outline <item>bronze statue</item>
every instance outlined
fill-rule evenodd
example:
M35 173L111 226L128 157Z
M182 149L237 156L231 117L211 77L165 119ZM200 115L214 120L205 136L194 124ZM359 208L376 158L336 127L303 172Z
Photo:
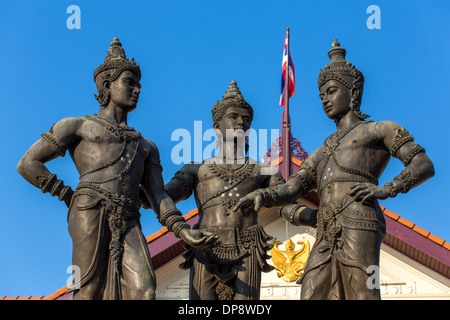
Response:
M221 102L217 101L212 110L212 116L219 146L218 155L199 163L187 163L179 170L165 187L168 194L176 203L190 197L193 192L199 212L199 220L195 228L211 232L219 236L220 243L210 249L200 250L189 246L184 255L186 260L180 267L186 269L190 268L190 300L257 300L260 296L261 272L267 272L274 269L265 260L271 257L265 252L273 246L266 241L271 239L258 223L257 212L250 208L236 212L232 210L242 196L257 189L276 185L285 182L280 173L264 175L264 169L270 170L275 168L268 165L260 164L244 155L249 146L246 142L246 133L250 128L253 117L253 109L245 100L237 86L232 80Z
M404 193L419 185L434 175L434 167L424 150L402 126L390 121L373 122L365 120L368 116L360 111L364 79L363 74L345 59L346 52L335 39L328 53L331 62L319 74L318 83L323 109L328 118L335 122L337 131L325 139L324 143L307 158L298 172L290 177L285 184L252 193L241 199L235 208L236 210L252 206L257 211L261 205L282 207L279 214L293 225L308 225L317 227L316 240L312 249L303 275L298 283L302 284L301 299L380 299L380 289L370 285L368 266L379 266L380 245L385 233L385 220L378 201ZM402 161L406 168L390 182L382 187L378 185L378 180L392 156ZM291 203L317 188L320 202L318 211Z
M94 72L94 79L99 93L96 97L101 106L99 112L91 116L65 118L54 124L48 132L42 134L42 138L32 145L20 161L17 169L22 176L33 185L65 202L68 207L68 227L73 243L72 263L80 268L81 278L79 282L73 283L70 289L74 292L73 299L155 299L155 276L146 242L141 230L140 217L141 197L150 202L161 223L190 245L202 248L212 246L218 237L195 230L191 230L172 200L165 193L158 149L154 142L143 138L141 134L127 124L127 114L135 109L139 98L141 71L134 59L128 60L118 39L114 37L104 61ZM74 192L45 167L45 163L65 154L67 149L80 175L80 181Z

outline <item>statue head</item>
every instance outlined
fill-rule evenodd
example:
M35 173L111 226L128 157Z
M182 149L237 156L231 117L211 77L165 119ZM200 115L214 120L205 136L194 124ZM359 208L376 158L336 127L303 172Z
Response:
M100 66L96 68L93 75L99 95L94 95L102 107L104 107L110 102L111 96L111 84L115 82L120 78L126 76L129 78L134 78L134 81L140 86L139 81L141 77L141 72L139 66L133 59L129 60L126 57L125 52L118 38L116 36L112 41L106 57L104 61ZM126 75L122 75L124 71L128 71Z
M227 135L226 131L230 130L236 134L241 135L249 130L253 117L253 109L245 100L238 87L237 86L236 81L232 80L228 88L222 98L222 101L217 100L217 101L212 109L212 118L214 122L213 126L218 136L217 140L218 144L222 143L223 139L226 139ZM248 144L246 143L246 153L248 150ZM248 138L244 137L246 141Z
M217 100L214 106L211 111L212 113L212 118L215 124L220 122L224 115L227 109L231 107L242 108L248 110L252 121L253 115L253 109L245 100L239 89L235 80L232 80L225 93L222 97L222 101Z
M363 114L360 110L361 101L363 92L364 81L364 77L362 73L352 65L350 61L345 60L346 50L340 47L339 43L335 38L332 44L332 48L327 52L330 59L329 65L325 65L324 69L320 73L318 79L318 86L321 91L321 99L324 88L324 84L330 86L330 81L334 82L335 87L340 87L341 90L348 94L349 102L349 107L359 119L365 119L370 116L366 114ZM323 109L326 109L325 104Z

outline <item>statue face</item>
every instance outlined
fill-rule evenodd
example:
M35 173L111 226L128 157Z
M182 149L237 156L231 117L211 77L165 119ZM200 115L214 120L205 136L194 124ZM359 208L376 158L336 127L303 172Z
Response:
M139 98L140 90L141 86L137 75L131 71L125 70L115 81L111 82L109 87L110 95L110 103L112 103L116 106L122 108L126 110L131 111L135 109Z
M322 101L323 110L329 118L335 121L340 119L344 116L351 110L350 107L352 96L351 90L339 82L335 80L329 80L323 85L319 88L320 92L319 96Z
M219 130L221 132L224 142L227 136L227 129L228 131L228 137L239 138L245 139L244 134L250 129L251 121L251 116L249 111L243 108L237 107L229 107L220 121L214 125L214 128Z

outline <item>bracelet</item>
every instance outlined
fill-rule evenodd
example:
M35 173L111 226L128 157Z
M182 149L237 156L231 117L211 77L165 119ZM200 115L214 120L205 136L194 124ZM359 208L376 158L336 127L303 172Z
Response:
M40 188L43 193L50 193L51 196L57 196L60 201L65 201L67 197L72 197L73 193L73 191L70 186L65 186L62 180L58 180L56 174L50 174L48 177L44 178L38 178L38 179L40 183Z
M170 217L177 216L181 217L181 212L176 208L172 208L174 209L170 209L159 215L158 219L162 225L167 226L167 221Z
M173 231L175 225L180 222L185 223L185 219L181 216L177 215L173 215L166 219L166 223L165 226L171 231Z
M51 196L58 196L60 192L62 186L64 186L62 180L56 180L54 184L53 184L51 189L49 193L50 193Z
M49 176L45 178L39 177L38 179L40 183L40 188L43 193L51 192L50 191L54 183L57 179L57 178L56 174L50 174Z
M289 222L292 224L297 226L300 225L297 221L297 223L293 220L295 220L295 214L299 208L304 207L306 206L304 205L296 204L298 205L293 206L289 214Z
M174 233L175 237L180 238L179 233L180 235L181 230L186 229L190 229L190 225L185 222L181 222L181 221L174 226L172 232Z
M161 215L159 219L161 224L165 226L166 226L169 231L173 232L176 237L179 238L179 234L181 230L186 228L190 228L189 224L187 224L184 218L179 210L175 208L174 208L165 212Z
M270 188L262 189L263 188L256 190L259 191L261 193L262 197L262 205L267 207L271 207L274 203L274 191L269 187Z
M393 182L389 182L387 183L386 183L383 187L387 189L388 189L390 197L393 198L397 196L398 192L395 187Z

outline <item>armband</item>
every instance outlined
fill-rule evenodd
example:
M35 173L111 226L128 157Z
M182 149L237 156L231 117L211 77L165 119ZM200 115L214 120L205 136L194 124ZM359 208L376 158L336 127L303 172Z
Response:
M67 146L59 142L52 134L48 132L45 132L41 134L41 137L56 151L59 156L64 157L67 149Z
M400 148L401 146L410 141L414 141L414 139L412 135L410 135L408 131L404 128L401 128L396 131L396 136L393 144L389 150L389 151L394 158L397 152Z
M417 145L411 149L405 157L402 162L403 162L404 166L407 166L416 155L422 152L425 152L425 149L419 145Z

